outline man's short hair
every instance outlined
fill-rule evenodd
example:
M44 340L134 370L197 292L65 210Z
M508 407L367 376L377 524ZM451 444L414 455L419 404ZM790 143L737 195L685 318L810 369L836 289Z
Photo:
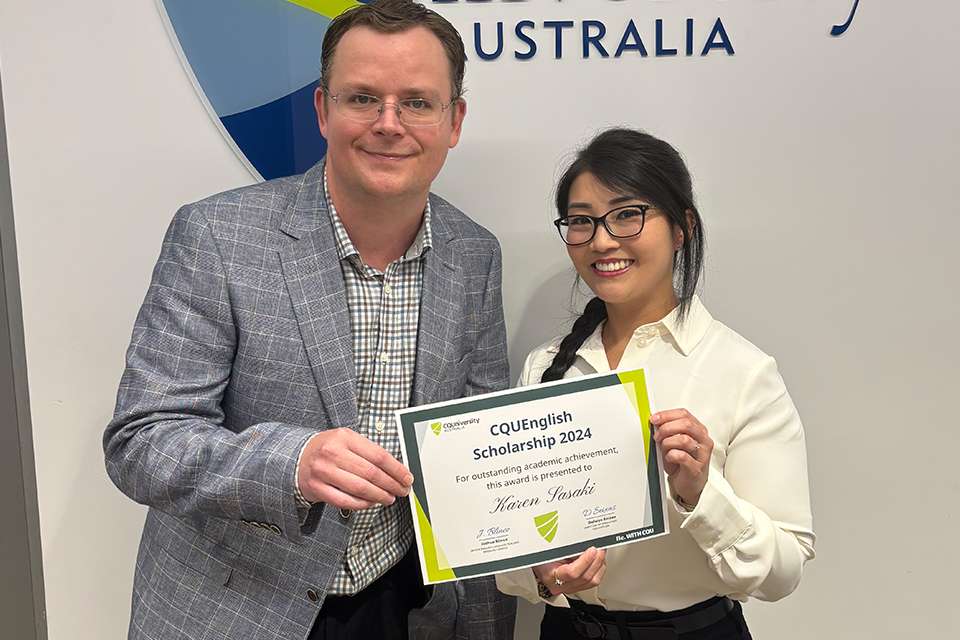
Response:
M322 44L320 85L327 90L333 57L338 43L346 32L355 27L365 26L381 33L397 33L421 26L432 32L441 42L450 64L451 76L452 100L461 97L463 93L463 82L466 56L463 41L453 25L436 12L410 0L377 0L369 4L363 4L348 10L336 17L327 28Z

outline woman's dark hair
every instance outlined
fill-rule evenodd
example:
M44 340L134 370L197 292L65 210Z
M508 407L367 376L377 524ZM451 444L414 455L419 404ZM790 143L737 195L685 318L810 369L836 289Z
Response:
M602 132L580 151L559 180L556 195L556 208L561 217L566 217L570 189L575 179L583 173L590 173L602 184L612 191L645 199L668 216L671 226L683 230L683 244L674 256L674 285L679 303L678 320L683 322L703 271L704 235L702 222L694 201L690 174L680 155L670 144L644 132L622 128L613 128ZM606 307L601 299L594 297L587 304L582 315L576 320L569 335L560 343L559 351L541 377L541 382L560 379L574 362L577 350L606 317Z

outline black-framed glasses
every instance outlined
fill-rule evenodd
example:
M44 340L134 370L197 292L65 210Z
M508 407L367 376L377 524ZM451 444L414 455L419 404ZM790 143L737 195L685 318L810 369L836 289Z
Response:
M448 104L435 99L420 97L407 98L396 102L387 102L376 96L353 90L345 90L333 95L325 89L323 90L333 102L338 112L348 119L360 122L371 123L377 120L388 105L394 108L400 122L408 126L423 126L436 125L442 121L445 111L459 99L453 98Z
M582 214L569 214L553 221L563 241L568 245L575 246L589 243L595 236L598 224L602 224L609 235L620 239L629 238L640 234L643 228L647 211L656 207L648 204L631 204L615 208L598 217Z

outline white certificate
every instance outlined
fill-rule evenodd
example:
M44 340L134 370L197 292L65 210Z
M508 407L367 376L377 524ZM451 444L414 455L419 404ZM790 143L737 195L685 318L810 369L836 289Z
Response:
M404 459L415 478L409 500L425 584L431 584L507 571L576 555L590 547L604 548L655 537L668 532L663 468L649 425L651 406L647 384L648 371L641 369L581 377L403 410L396 413Z

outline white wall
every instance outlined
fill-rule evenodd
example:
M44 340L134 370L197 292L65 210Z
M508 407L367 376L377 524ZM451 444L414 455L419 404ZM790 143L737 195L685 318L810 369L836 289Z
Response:
M551 226L550 194L562 157L603 124L641 126L675 144L690 162L708 234L708 268L704 296L714 314L776 356L807 427L818 553L797 593L779 604L750 604L746 610L757 638L952 638L960 629L960 614L952 602L960 565L953 541L959 483L953 465L960 442L951 400L958 377L960 306L954 281L960 270L955 243L960 227L954 179L960 157L955 27L960 6L939 2L935 12L916 3L863 2L850 33L835 40L825 34L850 11L847 0L686 2L532 2L439 6L469 36L474 20L568 17L602 19L612 26L636 16L649 48L653 17L678 25L684 16L722 16L737 50L735 57L555 60L548 51L525 63L508 58L468 64L469 110L465 133L436 188L499 234L505 249L507 319L515 371L527 349L564 329L572 272ZM23 2L0 4L0 54L9 143L38 475L50 639L57 640L120 638L126 628L134 555L143 513L111 486L104 472L99 438L110 415L126 342L166 225L178 204L252 180L202 110L151 1ZM525 607L518 637L533 637L536 613Z

